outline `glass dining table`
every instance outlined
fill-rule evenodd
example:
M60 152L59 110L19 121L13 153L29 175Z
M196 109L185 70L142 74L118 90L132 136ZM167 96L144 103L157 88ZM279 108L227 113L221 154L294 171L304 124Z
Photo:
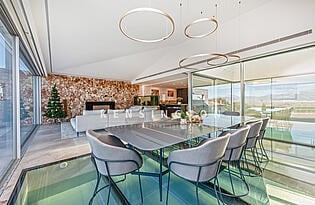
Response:
M159 150L159 172L137 172L137 174L148 176L158 177L159 183L160 201L162 201L162 176L168 172L166 168L163 172L163 149L167 147L186 142L196 138L205 137L211 137L211 134L243 123L253 118L249 117L235 116L230 116L219 114L209 114L203 117L203 121L200 123L194 123L180 124L180 119L170 120L163 120L151 122L147 122L109 127L104 130L108 132L129 144L130 146L142 151L154 151Z

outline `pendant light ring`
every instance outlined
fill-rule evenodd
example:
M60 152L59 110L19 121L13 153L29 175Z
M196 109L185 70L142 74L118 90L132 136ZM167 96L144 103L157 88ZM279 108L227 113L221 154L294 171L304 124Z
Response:
M137 8L127 12L120 18L119 23L119 28L123 35L124 35L128 38L135 41L145 43L153 43L163 41L171 37L175 30L175 24L173 18L168 14L160 10L152 8ZM123 29L122 24L125 18L130 15L135 13L139 13L142 12L149 12L160 15L164 16L169 22L171 25L171 31L166 35L160 38L151 40L138 38L130 36L127 32Z
M189 38L202 38L210 35L216 31L218 27L218 21L214 18L201 18L199 19L198 19L189 24L185 27L184 32L185 36ZM194 27L192 26L197 24L199 23L203 23L201 22L208 22L214 24L214 29L204 34L199 35L195 35L189 34L189 32L190 28Z

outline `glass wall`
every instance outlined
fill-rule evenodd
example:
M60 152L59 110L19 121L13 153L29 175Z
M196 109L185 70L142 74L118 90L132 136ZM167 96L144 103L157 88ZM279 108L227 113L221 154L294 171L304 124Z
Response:
M0 186L2 184L4 177L11 166L16 160L16 159L21 157L21 150L27 147L25 143L31 134L35 127L35 112L34 107L35 103L35 93L38 97L40 89L35 86L40 86L35 80L39 81L35 76L35 72L26 59L30 59L23 45L19 43L16 36L11 34L15 32L11 29L9 32L6 22L5 18L0 18ZM19 64L17 66L16 63L19 60ZM4 16L0 12L1 17ZM21 50L15 49L19 47ZM18 55L21 59L17 59Z
M226 67L221 72L221 68L214 69L198 72L193 74L193 88L192 105L192 109L197 112L204 109L208 113L216 113L220 114L226 111L239 111L240 100L239 95L239 83L233 83L233 80L239 79L239 74L233 71L236 69L239 70L239 65L230 65ZM235 92L236 94L232 93Z
M306 146L301 153L301 149L296 149L296 146L290 145L284 145L278 142L276 148L269 143L269 149L273 149L278 152L305 158L312 159L314 154L314 148L310 147L315 145L315 92L314 88L315 84L315 74L310 74L304 75L286 77L272 78L268 79L247 81L245 85L245 115L259 118L262 117L270 117L270 122L265 137L273 140L286 142L292 144L306 145Z
M19 73L20 95L20 130L21 146L23 146L35 126L34 123L34 97L33 92L34 88L33 83L33 75L28 65L24 62L23 58L20 58L19 63L20 70Z
M206 111L208 113L221 113L228 110L231 110L232 101L231 96L231 91L232 93L231 86L232 86L231 82L223 80L210 78L202 76L195 75L193 79L193 87L192 106L192 110L198 113L202 110Z
M271 79L264 79L262 80L246 81L245 84L245 91L244 110L244 114L247 116L251 116L259 118L262 117L271 117L271 106L272 108L271 101Z
M275 78L272 79L272 105L274 110L271 117L273 120L271 138L280 139L291 142L311 145L315 145L315 92L314 88L315 84L315 74L308 75L296 76L291 77ZM282 136L278 134L281 130L288 134Z
M2 178L10 164L15 158L14 134L13 132L14 128L13 117L13 70L12 66L13 58L13 38L8 32L3 24L0 19L0 179Z
M202 110L204 110L209 113L213 113L214 109L214 98L211 96L209 96L209 92L211 92L214 86L214 79L204 76L194 75L193 77L193 81L192 100L192 110L193 110L198 113Z
M270 121L265 136L268 140L265 141L266 148L272 152L272 156L279 155L283 155L296 157L314 161L315 150L315 71L315 47L307 48L247 61L242 63L244 70L244 115L258 118L269 117ZM193 93L204 92L205 100L199 93L199 97L211 108L207 110L214 113L221 113L226 110L240 111L241 103L240 64L235 64L207 70L195 72L193 75ZM201 80L199 75L203 75L203 79L208 79L208 85L195 83Z

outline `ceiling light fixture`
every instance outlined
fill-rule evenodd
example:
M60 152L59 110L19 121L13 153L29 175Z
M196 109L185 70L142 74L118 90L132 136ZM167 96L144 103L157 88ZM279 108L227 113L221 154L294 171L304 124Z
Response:
M171 37L175 30L175 24L173 18L168 14L160 10L152 8L138 8L131 10L124 14L120 19L119 24L119 28L122 33L128 38L135 41L139 42L148 43L153 43L163 41ZM130 15L135 13L139 13L140 12L149 12L160 15L164 16L169 22L171 25L171 31L166 35L160 38L156 39L149 40L147 39L142 39L130 36L127 33L122 27L122 23L125 18Z
M189 24L185 27L184 32L185 36L189 38L202 38L208 36L216 31L218 27L218 23L216 19L214 18L202 18L198 19ZM204 34L199 35L195 35L189 34L189 29L194 25L199 23L203 23L201 22L208 22L214 24L214 29Z
M224 54L217 53L215 53L211 55L214 55L214 57L207 59L207 64L211 66L215 66L224 64L228 62L228 56Z
M226 55L217 53L200 53L202 54L197 54L187 57L184 58L179 61L179 64L180 68L193 69L197 69L199 68L190 67L191 64L195 64L193 63L192 63L184 65L184 63L185 61L197 58L206 57L204 60L198 61L194 63L201 64L203 62L207 62L207 65L208 66L215 66L221 64L223 64L227 62L227 58ZM209 62L217 60L220 60L218 59L223 59L223 62L222 62L215 64L211 65Z
M231 54L226 54L226 55L228 58L228 62L232 62L236 61L236 62L240 61L240 56L239 55Z
M216 53L200 53L202 54L198 54L187 57L184 58L179 61L179 68L193 69L198 70L199 68L189 66L192 65L199 65L202 63L206 62L206 66L202 68L210 68L215 66L222 65L228 62L228 56L224 54ZM189 64L184 65L183 63L188 60L196 58L200 58L201 57L207 57L206 59L199 61L194 62ZM216 16L217 18L218 14L217 8L218 6L219 5L215 4L216 10ZM216 36L216 51L217 49L217 40L217 33ZM200 36L204 37L205 34L201 35ZM199 23L201 20L203 19L199 19ZM185 36L186 34L186 28L185 30ZM215 17L214 17L211 19L215 19ZM213 33L216 29L212 32Z

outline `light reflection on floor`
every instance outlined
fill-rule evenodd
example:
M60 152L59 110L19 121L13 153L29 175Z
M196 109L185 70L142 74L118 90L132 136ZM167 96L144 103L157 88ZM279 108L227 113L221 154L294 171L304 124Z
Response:
M87 205L94 189L96 178L94 166L91 162L90 157L86 156L69 161L30 171L26 174L24 182L15 204L18 205L26 205L30 204L39 205L61 204L70 205ZM250 194L242 199L249 204L315 204L315 198L287 187L278 183L259 176L245 177L250 184ZM195 192L195 188L193 184L173 175L172 174L170 199L169 204L173 205L196 204ZM144 204L156 205L165 204L167 178L167 174L163 178L163 201L159 202L159 197L158 182L157 178L142 176L142 180L144 199ZM137 176L133 175L128 175L125 181L118 184L119 188L132 205L140 204L140 198L138 180ZM213 191L209 188L199 189L200 204L216 204L217 202ZM158 165L155 161L143 155L144 163L142 170L158 171ZM224 171L219 174L220 186L227 190L230 189L227 173ZM96 196L93 204L106 204L107 190L106 188ZM121 204L117 195L111 194L110 205ZM226 204L244 204L244 202L233 200L229 198L224 198ZM237 184L238 191L242 192L245 187L236 180L233 182Z

